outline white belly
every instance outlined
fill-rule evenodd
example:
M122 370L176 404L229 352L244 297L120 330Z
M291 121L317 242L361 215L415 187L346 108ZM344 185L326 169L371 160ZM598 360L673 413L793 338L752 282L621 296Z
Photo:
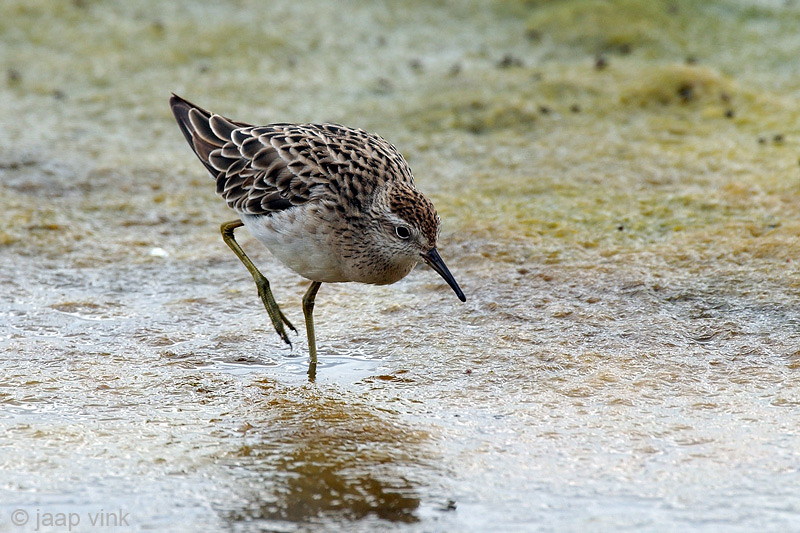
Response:
M262 243L274 256L286 266L309 280L323 282L342 282L351 280L345 274L343 265L333 246L330 228L323 228L321 223L313 224L308 220L319 221L314 217L303 216L303 208L277 212L269 216L241 216L243 223L258 241Z

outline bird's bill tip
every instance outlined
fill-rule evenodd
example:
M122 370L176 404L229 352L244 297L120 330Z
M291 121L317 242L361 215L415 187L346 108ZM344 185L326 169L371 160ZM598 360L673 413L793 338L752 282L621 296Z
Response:
M466 298L463 292L445 264L438 252L436 248L432 248L429 252L422 254L422 257L426 263L444 279L462 302L466 302Z

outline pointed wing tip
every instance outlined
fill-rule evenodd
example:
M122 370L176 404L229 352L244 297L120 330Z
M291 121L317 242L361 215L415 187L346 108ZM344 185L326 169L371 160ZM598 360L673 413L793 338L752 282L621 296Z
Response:
M169 105L172 112L179 124L184 124L188 123L189 112L193 106L187 101L173 93L172 92L169 101Z
M173 111L173 113L177 115L176 111L183 110L183 114L188 115L188 110L195 109L206 115L211 115L208 111L176 94L173 92L170 93L169 103L170 107Z

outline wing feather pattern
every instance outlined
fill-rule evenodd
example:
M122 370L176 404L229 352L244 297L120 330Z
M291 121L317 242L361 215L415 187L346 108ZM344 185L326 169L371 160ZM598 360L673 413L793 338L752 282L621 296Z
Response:
M216 190L229 206L241 214L267 215L331 195L332 199L339 195L370 194L378 184L380 176L394 175L394 179L413 184L413 178L406 162L394 147L377 135L335 124L291 124L279 123L256 127L211 113L173 94L169 102L174 115L189 145L216 181Z

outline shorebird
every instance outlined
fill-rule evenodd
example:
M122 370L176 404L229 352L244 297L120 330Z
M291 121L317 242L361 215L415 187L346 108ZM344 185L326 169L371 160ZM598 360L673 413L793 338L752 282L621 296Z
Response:
M259 271L234 238L234 229L244 226L283 264L312 283L302 299L311 366L315 372L317 355L313 316L315 297L322 283L357 282L380 285L393 283L403 278L420 262L425 262L445 280L462 302L465 296L436 249L440 220L431 201L415 188L411 168L396 148L378 135L336 124L299 124L277 123L258 127L214 114L173 94L170 100L170 106L180 128L193 151L216 181L216 191L238 215L239 219L221 224L222 238L253 276L260 297L278 335L291 346L285 327L297 332L275 301L267 278Z

